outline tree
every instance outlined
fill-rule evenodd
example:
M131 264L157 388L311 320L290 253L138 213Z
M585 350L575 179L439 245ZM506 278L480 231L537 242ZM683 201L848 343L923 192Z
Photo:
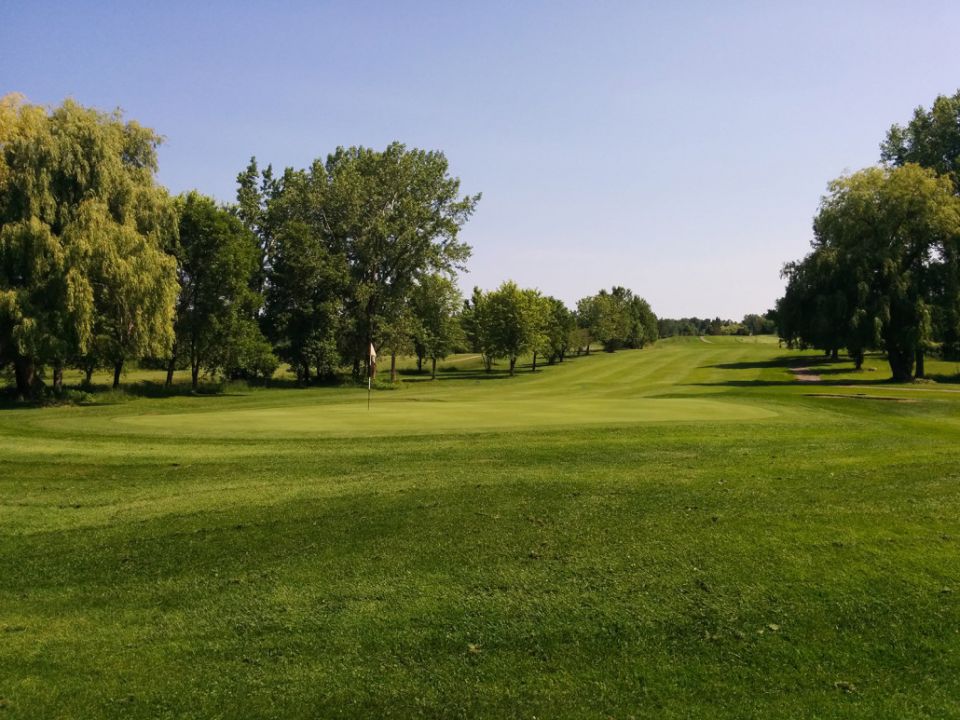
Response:
M487 293L482 303L484 319L489 345L487 352L493 357L507 357L509 364L509 372L512 377L515 372L516 361L522 355L535 349L541 340L542 315L543 309L538 292L519 288L513 281L506 281L495 290Z
M431 274L421 278L413 290L412 297L413 313L417 320L416 336L425 356L431 360L431 377L435 380L437 360L447 357L458 343L462 341L463 333L459 320L456 314L463 301L458 289L449 277L438 274Z
M659 336L658 321L647 301L622 286L615 286L610 291L602 290L596 295L578 301L578 323L588 331L587 348L588 355L590 339L602 342L607 352L612 352L621 347L625 347L637 349L655 341Z
M522 290L524 297L524 311L529 317L531 328L530 349L532 353L531 371L536 373L538 354L548 347L549 340L547 333L549 321L550 305L545 297L537 289L526 289Z
M655 343L659 336L658 321L649 304L644 298L635 295L627 289L626 311L627 315L627 335L625 341L626 346L635 349L641 349L648 344Z
M576 317L566 306L562 301L552 296L543 298L545 305L544 311L543 344L541 349L548 359L548 363L563 362L576 330Z
M264 291L270 268L271 259L274 252L275 220L271 212L270 201L278 192L280 183L274 178L272 166L268 166L264 171L259 171L256 158L252 157L246 169L237 175L237 204L234 211L250 232L254 234L257 240L258 251L258 271L252 278L253 288L260 293Z
M912 380L916 363L916 375L923 376L923 359L931 338L931 289L939 262L960 232L960 201L953 194L950 180L912 163L895 168L870 168L831 182L814 223L814 251L800 263L786 267L789 280L786 296L778 303L777 312L781 333L835 348L845 343L860 362L863 350L879 340L886 351L894 381Z
M349 284L346 311L350 315L354 334L352 353L356 372L370 342L379 342L383 323L392 320L386 314L388 309L400 307L409 297L418 280L433 273L453 273L462 268L470 253L469 247L458 239L460 229L473 212L481 195L460 197L458 178L449 176L447 160L442 153L408 149L400 143L392 143L382 152L360 147L338 148L322 166L316 163L311 171L314 175L323 173L326 185L322 216L324 229L335 251L348 258Z
M473 352L480 353L486 371L490 372L496 356L497 348L494 336L494 330L488 301L489 293L484 293L479 287L474 287L471 298L465 301L461 315L461 323L467 343Z
M599 325L600 319L600 307L596 301L595 296L589 296L578 300L576 314L578 326L581 328L586 355L589 356L591 343L598 339L595 334Z
M338 339L341 333L343 296L347 283L346 257L331 252L317 227L303 222L288 222L277 233L266 290L265 327L278 355L293 367L300 383L309 383L312 367L319 378L329 377L338 365Z
M192 388L197 389L200 370L257 376L271 372L270 349L260 331L255 318L262 304L262 296L252 288L261 269L256 238L236 216L207 197L192 192L178 198L179 240L175 246L179 291L176 309L176 341L169 359L167 385L171 383L178 356L185 353L190 363Z
M952 96L938 96L929 110L918 106L914 111L913 118L904 126L893 124L881 146L881 161L897 168L912 163L927 168L949 178L953 184L955 194L960 194L960 90Z
M105 114L68 100L52 111L8 95L0 104L0 365L14 365L18 392L22 397L33 392L39 367L53 366L55 387L60 385L64 363L98 353L114 364L116 385L126 357L146 352L166 352L172 342L173 297L176 291L175 263L164 251L177 230L171 200L155 180L158 135L134 122L124 122L119 112Z
M937 96L929 110L922 107L916 108L912 119L905 126L893 125L881 147L881 160L888 165L898 167L910 163L916 163L950 179L953 184L954 194L960 196L960 90L952 96ZM960 358L960 238L955 237L940 248L939 262L935 264L929 277L931 298L931 323L933 335L941 341L944 355L951 358Z
M776 324L769 311L763 315L751 313L745 315L741 323L750 335L766 335L773 334L776 330Z
M390 319L382 325L380 339L380 351L390 354L390 383L396 383L398 379L396 363L396 356L417 352L418 372L422 369L422 361L426 354L426 349L422 342L422 334L418 317L414 314L414 310L409 303L403 303L401 307L389 309L387 314Z
M824 350L832 359L837 359L840 348L847 347L859 368L862 363L864 349L875 345L878 340L872 337L861 337L866 327L863 303L867 300L857 279L857 269L842 256L834 246L820 244L800 263L787 263L781 275L788 279L786 294L778 306L778 315L781 320L781 337L791 345L810 346Z

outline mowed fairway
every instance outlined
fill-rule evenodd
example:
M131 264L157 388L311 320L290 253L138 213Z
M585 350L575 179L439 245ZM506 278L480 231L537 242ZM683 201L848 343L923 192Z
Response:
M476 358L453 362L436 382L409 380L399 390L374 392L369 412L365 389L245 389L216 396L147 398L81 407L0 410L0 718L307 717L960 718L960 396L952 365L929 363L938 385L877 385L885 376L882 359L869 358L876 371L852 374L849 362L823 365L763 338L664 341L647 350L591 355L511 379L478 371ZM789 367L813 366L824 384L797 383Z

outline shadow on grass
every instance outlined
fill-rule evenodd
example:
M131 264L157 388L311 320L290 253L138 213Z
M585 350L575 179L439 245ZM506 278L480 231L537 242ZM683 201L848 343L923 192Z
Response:
M780 368L787 369L793 367L820 367L843 361L831 361L829 358L791 355L763 361L747 361L706 365L698 366L702 369L745 370L775 369Z
M478 370L460 370L452 368L438 369L436 379L432 378L430 372L426 370L419 372L415 370L401 370L399 374L404 383L437 382L460 381L480 381L501 380L510 378L508 370L494 369L488 372L482 369Z
M509 367L503 364L495 364L493 368L488 371L483 368L460 369L454 365L437 369L436 381L473 381L502 380L510 378ZM432 380L429 370L425 369L420 371L410 368L406 368L397 371L405 383L414 383ZM583 355L579 356L573 355L552 364L548 362L537 361L536 374L560 367L565 364L587 359L591 356ZM532 362L518 362L515 367L514 377L532 374Z
M936 383L960 384L960 373L951 375L945 374L931 374L929 373L925 375L925 379L930 380Z
M84 406L115 405L139 398L163 399L168 398L201 397L238 397L246 394L230 384L225 385L210 383L201 384L195 391L189 384L176 384L168 387L161 382L144 381L115 388L108 384L96 385L65 386L61 392L57 393L46 387L39 390L37 395L25 399L17 397L14 389L10 388L0 391L0 410L11 410L34 409L70 405Z
M756 379L752 380L731 380L711 382L688 383L689 386L710 387L792 387L809 388L838 386L838 387L861 386L894 385L901 384L886 380L859 379L825 380L806 382L788 379L782 380L765 380Z
M194 397L200 396L207 397L235 397L245 394L238 390L236 386L230 383L200 383L195 391L190 384L175 384L168 386L161 382L144 381L123 386L115 391L112 387L104 386L97 388L97 393L100 397L107 398L114 393L130 397L145 398Z

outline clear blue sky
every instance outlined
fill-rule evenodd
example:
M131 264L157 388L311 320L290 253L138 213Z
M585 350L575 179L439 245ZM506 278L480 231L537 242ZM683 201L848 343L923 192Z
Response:
M0 92L23 92L32 102L55 104L67 97L105 109L117 108L168 138L160 153L160 180L176 192L192 188L232 201L235 177L253 154L264 164L304 166L339 145L384 146L392 140L445 152L465 192L483 191L483 200L463 234L475 251L462 287L493 287L507 277L572 302L605 286L626 285L648 298L658 315L739 316L770 307L782 289L778 268L807 251L812 217L828 179L878 161L878 145L891 123L907 121L913 108L960 87L956 42L960 5L948 2L767 2L745 3L543 2L158 3L4 2L0 10Z

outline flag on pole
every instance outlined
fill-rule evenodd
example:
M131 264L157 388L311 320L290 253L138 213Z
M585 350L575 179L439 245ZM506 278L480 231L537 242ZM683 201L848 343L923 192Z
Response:
M375 371L376 361L377 356L375 348L372 342L369 345L369 350L368 389L368 412L370 408L370 401L372 378Z

